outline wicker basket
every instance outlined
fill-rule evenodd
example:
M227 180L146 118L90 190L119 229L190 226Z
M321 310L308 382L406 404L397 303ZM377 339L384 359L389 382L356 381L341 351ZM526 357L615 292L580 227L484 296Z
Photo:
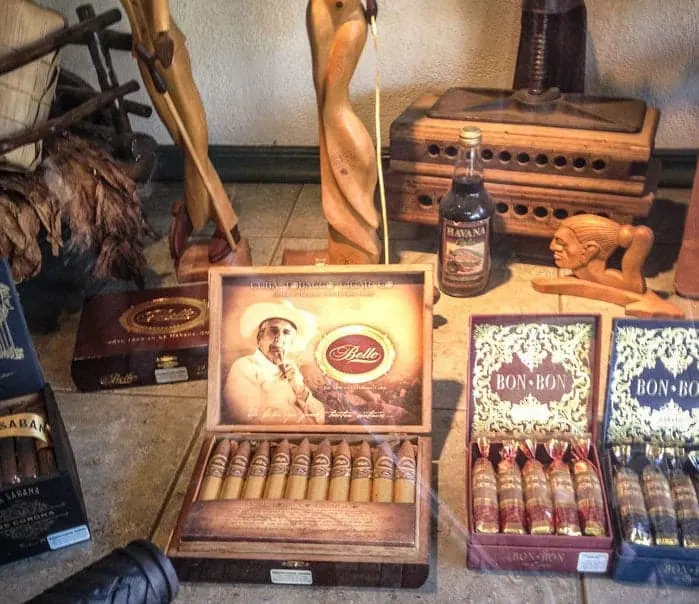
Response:
M48 118L58 76L59 52L53 52L33 62L0 77L0 139L45 122ZM0 5L0 56L41 38L46 35L65 26L65 20L59 13L40 6L29 0L1 0ZM41 140L16 149L0 157L0 169L20 171L33 171L41 160Z

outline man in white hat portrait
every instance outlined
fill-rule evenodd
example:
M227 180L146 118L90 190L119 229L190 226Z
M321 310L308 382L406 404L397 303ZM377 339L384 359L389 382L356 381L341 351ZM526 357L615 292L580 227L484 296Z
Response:
M315 398L304 382L298 366L288 357L289 353L302 351L316 332L316 321L312 314L294 307L288 300L276 302L261 302L250 305L242 314L240 322L241 336L249 338L256 333L257 347L254 353L236 359L232 364L223 386L223 406L231 422L245 424L286 424L325 423L325 410L323 404Z

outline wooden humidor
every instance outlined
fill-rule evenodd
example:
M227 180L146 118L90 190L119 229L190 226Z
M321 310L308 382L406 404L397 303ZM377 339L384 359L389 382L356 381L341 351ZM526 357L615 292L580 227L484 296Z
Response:
M471 569L606 573L610 565L612 546L612 532L605 489L601 478L600 461L595 445L599 343L599 317L587 315L497 315L499 316L471 316L471 341L469 371L469 414L466 493L468 533L467 566ZM472 477L472 469L480 454L476 437L487 432L490 442L490 460L497 464L504 441L532 439L541 443L554 436L562 440L590 436L589 460L595 469L602 488L605 534L598 536L586 536L480 533L475 530ZM561 351L560 337L579 342L574 350ZM546 466L551 460L539 445L536 458ZM521 451L517 456L517 463L522 469L525 459ZM555 385L553 389L537 387L537 383ZM569 450L563 459L567 464L572 456Z
M209 286L210 306L209 389L205 438L167 551L182 580L197 581L420 587L429 573L431 497L431 383L432 279L431 266L416 266L267 268L211 270ZM255 450L265 440L273 450L284 438L295 452L303 439L308 439L313 454L321 441L328 439L334 454L343 440L354 454L364 440L373 449L387 441L395 453L401 443L409 442L415 454L415 503L394 503L276 499L200 499L209 459L223 438L237 445L247 440ZM325 417L323 423L303 423L282 415L265 424L255 419L266 414L251 411L251 420L231 410L230 401L236 398L226 386L233 363L243 356L255 354L256 338L243 336L249 315L258 305L283 301L316 317L316 330L292 356L313 396L324 405ZM326 363L336 341L366 344L369 336L386 361L359 369Z

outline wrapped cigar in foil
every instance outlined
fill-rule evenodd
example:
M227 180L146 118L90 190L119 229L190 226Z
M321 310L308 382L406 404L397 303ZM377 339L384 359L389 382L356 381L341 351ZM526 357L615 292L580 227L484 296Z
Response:
M646 457L649 463L643 468L641 475L641 481L644 498L650 521L655 543L657 545L678 546L679 542L677 530L677 519L670 484L661 466L664 460L664 451L661 447L653 445L646 445Z
M531 440L527 440L519 445L527 460L522 470L524 496L527 522L530 534L537 535L548 535L554 533L553 512L553 507L546 473L541 462L536 459L536 443Z
M497 480L494 468L489 458L490 444L487 438L477 438L477 445L481 456L474 462L472 470L472 493L475 530L480 533L499 533Z
M572 443L574 458L572 465L574 483L579 517L583 534L587 536L602 536L606 534L606 520L602 487L596 468L589 458L590 448L590 438L581 438Z
M501 531L504 534L526 534L525 513L522 478L522 474L516 460L518 448L516 441L507 441L503 443L497 470L497 479L499 514Z
M548 479L553 502L555 533L559 535L581 536L580 524L578 518L578 507L576 503L576 495L570 470L567 463L563 460L568 448L568 442L551 438L545 445L546 450L553 461L546 469Z
M674 502L681 545L686 548L699 548L699 500L690 477L682 468L685 458L683 449L673 450L667 448L665 454L670 468L669 479L672 495Z
M642 545L652 545L653 541L650 527L650 523L646 509L639 474L629 466L631 455L631 445L622 445L613 448L612 453L615 461L614 474L614 485L616 498L618 506L618 512L621 522L624 539L631 543Z

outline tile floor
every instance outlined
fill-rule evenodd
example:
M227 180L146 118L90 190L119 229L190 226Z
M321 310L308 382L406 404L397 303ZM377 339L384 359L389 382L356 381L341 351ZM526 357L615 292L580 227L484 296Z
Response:
M62 308L55 321L43 322L33 335L46 378L53 386L74 449L94 538L91 542L0 568L0 602L19 602L33 596L112 550L136 538L150 538L163 547L174 523L192 469L193 451L198 450L206 393L204 381L91 394L76 393L68 371L79 317L80 290L70 298L57 291L41 293L41 300ZM528 283L533 276L556 276L557 268L523 263L500 248L494 267L494 287L480 297L464 300L443 296L435 308L434 359L433 435L435 497L437 508L430 577L424 587L416 591L203 584L183 584L177 602L324 602L382 602L399 601L460 602L595 602L697 602L697 591L621 585L603 577L471 572L465 568L465 403L464 380L467 363L467 313L592 312L603 314L604 359L607 355L611 318L624 314L620 307L571 297L535 294ZM251 240L254 264L279 264L283 248L322 248L326 239L318 185L239 184L230 186L236 190L236 208L241 218L241 232ZM390 226L394 259L403 263L435 262L434 232L429 228L395 223ZM170 218L169 206L181 189L178 185L156 184L145 209L154 228L165 236ZM164 236L149 245L147 285L153 287L176 283ZM672 270L651 277L650 287L669 292L672 284ZM693 317L699 316L699 304L672 297ZM37 298L36 290L25 289L25 306ZM687 191L669 192L667 196L687 200ZM106 290L124 285L105 284ZM605 384L605 367L599 383Z

